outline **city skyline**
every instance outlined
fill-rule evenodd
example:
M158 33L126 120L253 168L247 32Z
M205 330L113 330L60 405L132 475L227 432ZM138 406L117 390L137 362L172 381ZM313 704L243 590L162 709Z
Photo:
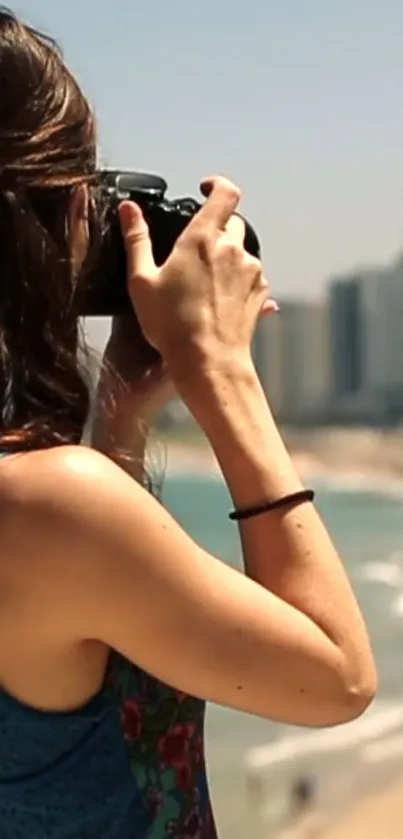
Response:
M403 255L392 263L348 273L331 279L321 300L317 301L299 299L280 301L280 315L264 319L259 328L254 344L255 361L264 390L275 413L280 420L296 424L345 423L391 424L403 421L403 369L401 361L403 354Z
M403 4L396 0L291 0L278 4L254 0L245 7L225 0L190 4L184 0L171 0L170 4L140 3L118 0L101 12L96 0L72 0L66 5L43 0L19 0L14 9L35 26L45 29L60 42L67 60L93 103L99 124L102 160L108 164L156 171L168 177L172 194L196 193L200 176L222 170L240 183L244 194L242 209L260 232L265 262L275 296L318 296L327 278L367 264L390 262L402 246L403 191L403 113L399 106L403 72L401 62L401 34L403 30Z
M282 5L253 0L246 9L226 0L196 4L173 0L168 4L140 3L118 0L101 14L95 0L58 4L45 0L19 0L13 7L36 26L46 28L60 43L67 58L93 103L99 122L102 156L107 163L157 170L169 179L173 193L196 192L200 177L215 170L225 171L239 181L244 191L244 209L260 232L268 269L278 294L317 293L326 277L361 264L382 262L393 257L402 243L403 191L403 115L399 106L403 73L401 62L401 34L403 30L403 5L396 0L326 0L290 0Z

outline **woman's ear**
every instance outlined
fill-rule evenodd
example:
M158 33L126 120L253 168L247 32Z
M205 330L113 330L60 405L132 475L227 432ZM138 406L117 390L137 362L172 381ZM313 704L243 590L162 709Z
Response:
M75 274L80 270L86 257L89 244L89 235L88 214L89 196L87 184L82 184L73 189L70 202L68 216L68 233L72 265Z

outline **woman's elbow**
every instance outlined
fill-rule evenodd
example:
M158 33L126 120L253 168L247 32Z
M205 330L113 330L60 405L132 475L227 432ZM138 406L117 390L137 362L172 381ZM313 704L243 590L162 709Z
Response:
M345 704L346 722L356 719L362 715L368 708L376 696L378 688L378 683L376 670L374 665L368 668L368 673L365 674L365 678L358 681L352 686L347 686L345 692Z
M374 662L371 659L364 667L360 667L360 672L355 674L355 678L344 678L339 681L339 686L334 696L335 700L330 711L328 725L337 725L347 723L357 719L364 714L374 699L377 693L378 685L377 674Z

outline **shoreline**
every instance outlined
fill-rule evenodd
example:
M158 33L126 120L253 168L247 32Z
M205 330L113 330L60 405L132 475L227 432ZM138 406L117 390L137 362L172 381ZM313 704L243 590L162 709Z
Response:
M399 775L385 786L383 785L372 794L367 794L357 799L333 824L318 835L318 839L401 839L403 835L403 778L401 770ZM303 835L297 839L304 839Z
M359 796L347 807L342 809L340 815L327 818L313 807L275 835L272 839L401 839L403 835L403 809L401 805L403 794L403 777L401 772L388 783L383 783L371 793L367 792Z
M382 493L391 497L403 498L403 431L381 432L369 430L322 429L313 431L284 432L284 438L297 472L304 481L342 491ZM371 779L358 775L346 800L339 808L333 800L327 813L326 804L322 813L318 810L318 821L307 819L288 827L285 831L273 834L280 839L403 839L403 770L393 760ZM220 476L220 469L218 463L206 440L201 437L189 441L177 439L159 439L158 432L155 438L166 452L167 474L180 475Z
M333 452L328 447L326 456L322 451L314 451L313 447L304 449L287 446L295 468L302 480L315 480L327 483L343 484L346 488L350 485L352 489L382 490L386 487L403 491L403 440L400 452L402 453L392 469L390 457L384 463L382 456L370 457L357 456L357 450L351 452L352 440L349 445L341 453L339 445ZM222 472L214 454L206 442L181 442L177 440L163 440L161 444L157 437L157 444L163 447L168 473L176 475L183 474L188 475L194 472L203 475L219 476Z

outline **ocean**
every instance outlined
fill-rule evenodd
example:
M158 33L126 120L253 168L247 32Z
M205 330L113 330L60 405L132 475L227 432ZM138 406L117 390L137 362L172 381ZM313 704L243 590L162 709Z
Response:
M221 839L268 839L279 836L289 817L291 788L300 776L309 776L315 785L316 806L324 821L330 821L358 796L384 784L403 767L403 485L368 480L313 479L311 483L317 491L317 505L343 558L368 624L377 661L380 680L379 695L372 707L359 721L333 729L317 732L272 723L217 706L208 708L207 747L210 785ZM231 506L226 487L218 476L206 474L168 472L163 485L163 501L185 528L198 542L231 565L240 567L240 545L236 528L228 519L228 511Z

